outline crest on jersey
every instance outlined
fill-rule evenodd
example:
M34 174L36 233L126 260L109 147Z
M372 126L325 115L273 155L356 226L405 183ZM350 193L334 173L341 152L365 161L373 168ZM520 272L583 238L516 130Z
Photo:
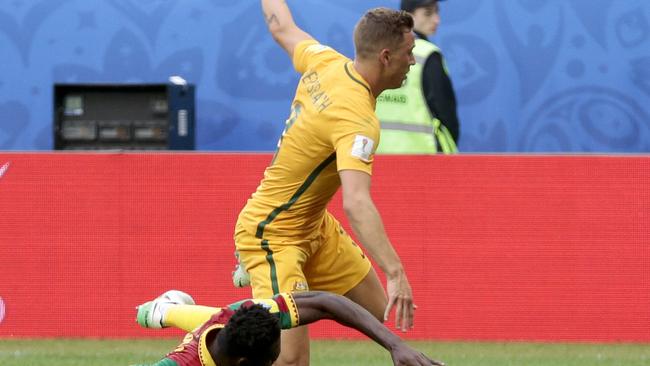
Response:
M293 290L294 291L308 291L309 288L307 283L303 281L297 281L294 283Z

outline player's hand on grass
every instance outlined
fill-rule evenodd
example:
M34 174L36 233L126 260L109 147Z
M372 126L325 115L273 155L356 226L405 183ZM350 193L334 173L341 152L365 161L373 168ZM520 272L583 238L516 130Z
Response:
M422 353L409 347L407 344L402 344L391 351L391 355L393 362L395 366L429 366L433 365L440 366L446 366L443 362L432 360Z
M388 303L384 315L384 321L388 320L389 314L393 307L395 308L395 326L404 332L413 328L415 310L417 307L413 302L412 290L404 272L400 271L396 276L387 276L387 283Z

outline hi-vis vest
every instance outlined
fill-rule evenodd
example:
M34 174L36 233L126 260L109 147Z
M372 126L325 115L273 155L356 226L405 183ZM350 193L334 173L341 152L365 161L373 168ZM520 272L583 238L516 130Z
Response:
M441 149L445 154L456 153L457 149L454 140L445 126L436 118L430 112L423 93L422 82L422 74L425 62L432 53L441 50L431 42L416 38L413 52L417 63L411 67L405 84L400 89L386 90L377 98L376 113L381 123L381 135L377 153L392 154L437 154L436 144L440 144Z

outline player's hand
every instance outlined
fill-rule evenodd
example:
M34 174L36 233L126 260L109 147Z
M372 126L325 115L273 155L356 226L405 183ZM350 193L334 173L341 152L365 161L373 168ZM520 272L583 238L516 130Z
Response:
M406 331L412 329L414 321L415 310L417 307L413 302L412 290L404 272L402 270L399 274L393 277L387 277L387 287L388 303L384 315L384 321L388 320L389 314L393 307L395 307L395 326L402 331Z
M444 362L432 360L422 353L418 351L411 348L405 344L402 344L391 351L391 355L393 362L395 366L429 366L433 365L440 366L445 366Z

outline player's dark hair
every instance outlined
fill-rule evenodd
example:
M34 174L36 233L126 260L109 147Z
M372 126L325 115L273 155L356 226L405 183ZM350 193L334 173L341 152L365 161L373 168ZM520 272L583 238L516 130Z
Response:
M405 33L412 31L414 24L411 15L404 11L399 11L387 8L375 8L366 12L356 25L354 32L354 39L356 56L362 58L368 58L385 48L396 48L402 41Z
M280 337L281 330L279 320L261 305L255 304L248 306L245 305L238 309L230 319L221 333L225 333L223 337L219 337L219 345L222 351L224 351L231 357L244 357L248 360L250 365L265 364L269 361L274 361L277 356L272 346L277 342Z

